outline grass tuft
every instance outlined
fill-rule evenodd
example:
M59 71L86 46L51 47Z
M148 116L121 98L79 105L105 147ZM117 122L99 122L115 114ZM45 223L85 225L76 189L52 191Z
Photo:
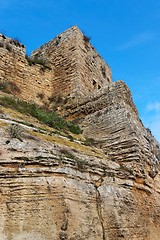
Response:
M59 116L56 112L52 112L46 111L35 104L33 103L28 103L22 100L11 98L13 97L6 96L4 96L0 98L0 105L4 106L5 107L11 108L23 114L30 115L33 117L37 118L39 121L51 127L55 128L59 130L68 130L73 133L76 134L80 134L81 132L81 131L80 127L76 124L72 122L68 121L66 121L63 117Z

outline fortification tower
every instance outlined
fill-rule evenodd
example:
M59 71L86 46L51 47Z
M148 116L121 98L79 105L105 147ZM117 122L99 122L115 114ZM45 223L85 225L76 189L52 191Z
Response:
M74 26L60 34L52 40L42 46L33 52L32 56L36 56L43 59L47 59L50 63L54 71L53 82L52 80L53 88L53 96L59 95L64 96L78 97L85 96L94 91L102 88L112 82L111 69L97 52L94 47L90 44L89 39L81 32L77 26Z
M77 26L73 26L36 50L32 54L32 60L37 59L46 61L49 67L46 68L36 61L32 65L25 56L26 50L25 46L14 39L8 38L1 34L0 37L0 81L15 87L13 93L19 97L27 101L33 101L40 105L44 105L50 103L50 99L54 99L56 96L76 98L79 102L79 98L86 96L108 85L112 82L111 69L101 57L90 43L88 38L81 32Z

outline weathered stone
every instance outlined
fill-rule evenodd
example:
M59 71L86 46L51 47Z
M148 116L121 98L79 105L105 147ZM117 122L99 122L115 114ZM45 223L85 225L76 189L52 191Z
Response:
M109 68L80 32L77 27L73 27L55 38L34 52L33 56L37 54L42 58L49 58L52 68L51 70L47 69L42 73L39 65L29 66L23 52L16 53L20 47L15 46L14 52L9 52L6 48L0 47L0 76L2 81L14 82L20 90L16 95L26 100L44 104L50 98L55 101L55 106L62 115L80 123L84 135L70 140L64 132L62 136L52 133L30 117L29 121L32 126L26 126L26 117L15 112L13 114L4 108L0 112L0 239L9 240L23 240L27 239L42 240L60 239L73 240L160 240L160 145L154 138L149 130L145 129L139 117L129 89L122 81L111 83L111 72ZM18 124L25 129L23 139L12 138L8 135L7 126L14 123Z

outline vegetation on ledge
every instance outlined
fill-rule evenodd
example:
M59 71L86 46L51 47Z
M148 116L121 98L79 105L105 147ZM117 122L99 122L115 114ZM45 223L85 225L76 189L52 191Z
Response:
M56 112L52 112L46 111L35 104L33 103L28 103L22 100L16 99L15 99L12 97L6 96L4 96L0 98L0 105L4 106L5 107L11 108L23 114L30 115L33 117L37 118L39 121L51 127L58 129L67 130L75 134L80 134L81 132L81 131L80 127L76 124L70 121L66 121L63 117L59 116Z
M25 57L28 62L29 66L31 66L37 64L41 65L43 70L46 69L51 70L51 68L48 64L48 62L44 59L40 58L37 56L35 56L31 57L26 54L26 56Z

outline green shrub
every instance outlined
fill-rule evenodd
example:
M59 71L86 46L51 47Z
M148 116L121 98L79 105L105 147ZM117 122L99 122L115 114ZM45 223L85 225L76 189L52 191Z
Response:
M8 86L7 82L0 82L0 90L7 93L11 93L8 91Z
M75 134L79 134L83 132L81 130L79 126L79 125L76 124L70 121L68 121L67 124L67 126L70 131L71 132Z
M75 156L68 150L64 148L60 149L61 156L62 155L70 159L75 159Z
M37 56L35 56L31 57L26 54L26 56L25 57L28 62L29 66L31 66L37 64L41 65L43 67L42 70L45 70L43 69L48 68L50 71L51 69L48 65L47 61L46 60L41 58Z
M92 146L96 145L96 142L94 138L86 138L84 142L84 145L88 146Z
M20 140L22 139L23 133L24 131L22 127L16 124L11 124L7 129L8 132L10 137L12 138L16 138Z
M0 90L4 92L9 93L15 94L16 93L20 93L20 89L19 88L16 84L16 83L9 81L0 81Z
M80 134L81 132L81 131L80 127L72 122L66 121L63 117L59 116L56 112L52 112L46 111L35 104L33 103L28 103L22 100L12 98L12 97L5 96L0 98L0 105L14 109L20 112L20 113L30 115L36 118L40 121L49 126L58 129L68 130L71 132L76 134Z
M78 169L84 169L85 165L86 165L86 161L85 160L77 159L76 158L76 162Z

